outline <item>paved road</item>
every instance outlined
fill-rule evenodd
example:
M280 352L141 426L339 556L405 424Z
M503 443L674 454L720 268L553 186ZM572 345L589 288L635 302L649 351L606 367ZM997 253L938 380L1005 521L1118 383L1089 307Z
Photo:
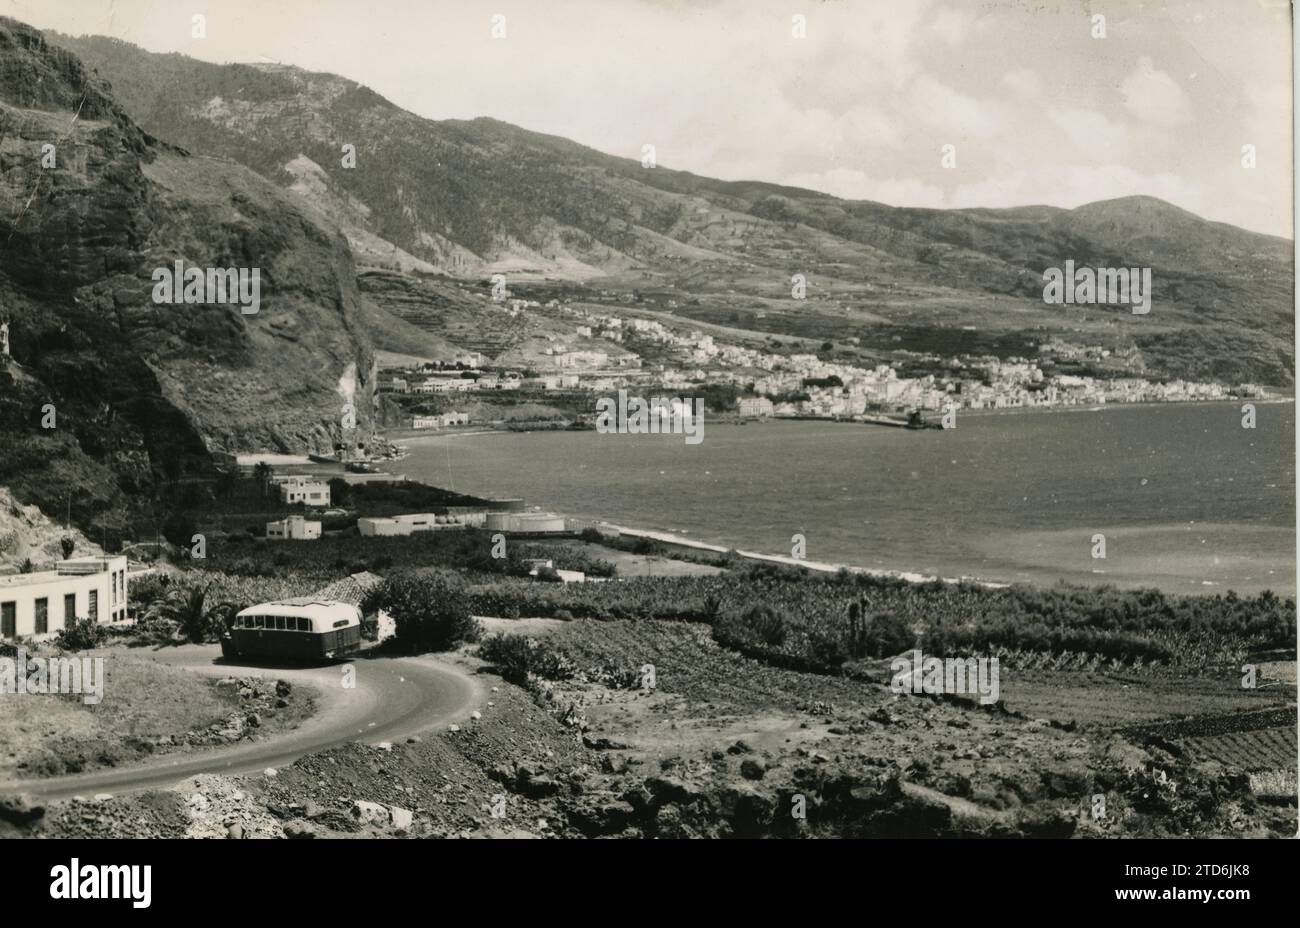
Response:
M427 658L362 658L346 663L307 668L284 668L222 662L218 646L189 646L157 652L159 661L213 676L259 676L313 685L319 692L318 712L297 729L260 741L185 753L166 754L144 764L55 778L0 783L0 793L25 792L48 800L165 787L200 773L247 774L287 765L306 754L355 740L370 743L394 740L464 718L482 700L479 684L461 669ZM344 688L344 668L355 669L355 687Z

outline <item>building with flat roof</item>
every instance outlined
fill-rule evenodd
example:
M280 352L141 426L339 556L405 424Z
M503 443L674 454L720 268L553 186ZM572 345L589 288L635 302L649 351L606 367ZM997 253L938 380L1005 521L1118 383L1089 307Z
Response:
M404 514L391 517L363 517L356 520L359 534L366 537L379 536L405 536L416 532L467 528L482 525L486 518L486 512L462 510L454 513L440 514L428 513Z
M307 520L302 515L291 515L282 520L266 523L266 537L270 540L311 540L320 539L322 532L322 525L321 521Z
M123 556L88 556L69 559L60 563L52 570L21 574L0 576L0 639L9 640L27 637L40 639L53 636L73 618L89 618L100 624L123 622L127 619L127 558Z
M413 417L412 428L417 429L438 429L469 424L469 417L467 413L453 411L434 415L417 415Z
M303 475L292 475L273 478L273 482L278 483L280 493L283 503L302 503L313 506L328 506L331 502L331 492L328 483Z

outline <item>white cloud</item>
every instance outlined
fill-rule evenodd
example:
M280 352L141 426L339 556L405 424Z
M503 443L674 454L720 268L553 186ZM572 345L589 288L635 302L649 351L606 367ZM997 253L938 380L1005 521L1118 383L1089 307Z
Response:
M1036 100L1043 95L1043 81L1037 72L1029 68L1019 68L1008 72L1003 75L1000 83L1009 89L1018 97L1023 100Z
M1190 100L1176 81L1165 72L1155 69L1152 58L1143 56L1135 69L1121 84L1121 91L1126 109L1138 119L1163 126L1174 126L1189 122L1192 117L1192 108Z
M1061 130L1071 147L1091 153L1094 157L1121 158L1129 149L1127 131L1098 112L1074 107L1060 107L1052 106L1045 111L1050 122Z
M969 10L942 8L934 13L927 27L928 31L950 46L960 46L969 36L975 23L975 14Z
M626 157L639 157L642 144L655 143L660 165L715 177L795 183L845 196L912 206L1070 204L1134 193L1157 195L1212 218L1282 235L1291 233L1291 63L1289 10L1223 0L1189 0L1187 9L1131 13L1106 41L1093 40L1074 0L1036 5L879 0L789 5L785 0L553 0L496 0L488 9L478 0L388 0L364 5L348 0L227 0L209 7L207 40L190 40L188 12L159 13L159 0L7 0L6 13L45 28L111 34L158 52L176 51L220 62L265 58L347 75L419 115L437 119L490 116ZM489 14L508 16L509 39L490 39ZM955 170L940 167L940 147L951 142L958 148ZM791 37L790 16L807 14L807 39ZM1240 147L1257 145L1257 168L1241 168Z

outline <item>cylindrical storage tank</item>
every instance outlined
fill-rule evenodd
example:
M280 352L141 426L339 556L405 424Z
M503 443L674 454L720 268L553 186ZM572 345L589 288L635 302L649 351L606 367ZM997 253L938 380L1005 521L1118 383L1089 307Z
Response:
M521 514L515 517L518 532L565 532L565 518L549 513L536 513L534 514Z

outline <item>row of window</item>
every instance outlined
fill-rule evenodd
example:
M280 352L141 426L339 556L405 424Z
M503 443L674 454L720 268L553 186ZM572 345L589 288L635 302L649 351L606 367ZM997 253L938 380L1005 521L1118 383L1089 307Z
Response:
M11 602L0 603L0 638L17 638L17 603ZM34 600L34 635L49 633L49 600L45 596ZM76 615L76 594L65 594L64 599L64 607L65 627ZM98 592L92 589L89 593L89 607L88 614L98 622Z
M257 615L255 616L241 616L237 617L234 624L235 628L270 630L305 631L312 631L311 619L304 617L267 616Z
M264 616L257 615L253 616L237 616L233 628L246 629L297 631L313 631L312 620L306 617ZM350 623L344 618L333 623L333 628L345 627Z

